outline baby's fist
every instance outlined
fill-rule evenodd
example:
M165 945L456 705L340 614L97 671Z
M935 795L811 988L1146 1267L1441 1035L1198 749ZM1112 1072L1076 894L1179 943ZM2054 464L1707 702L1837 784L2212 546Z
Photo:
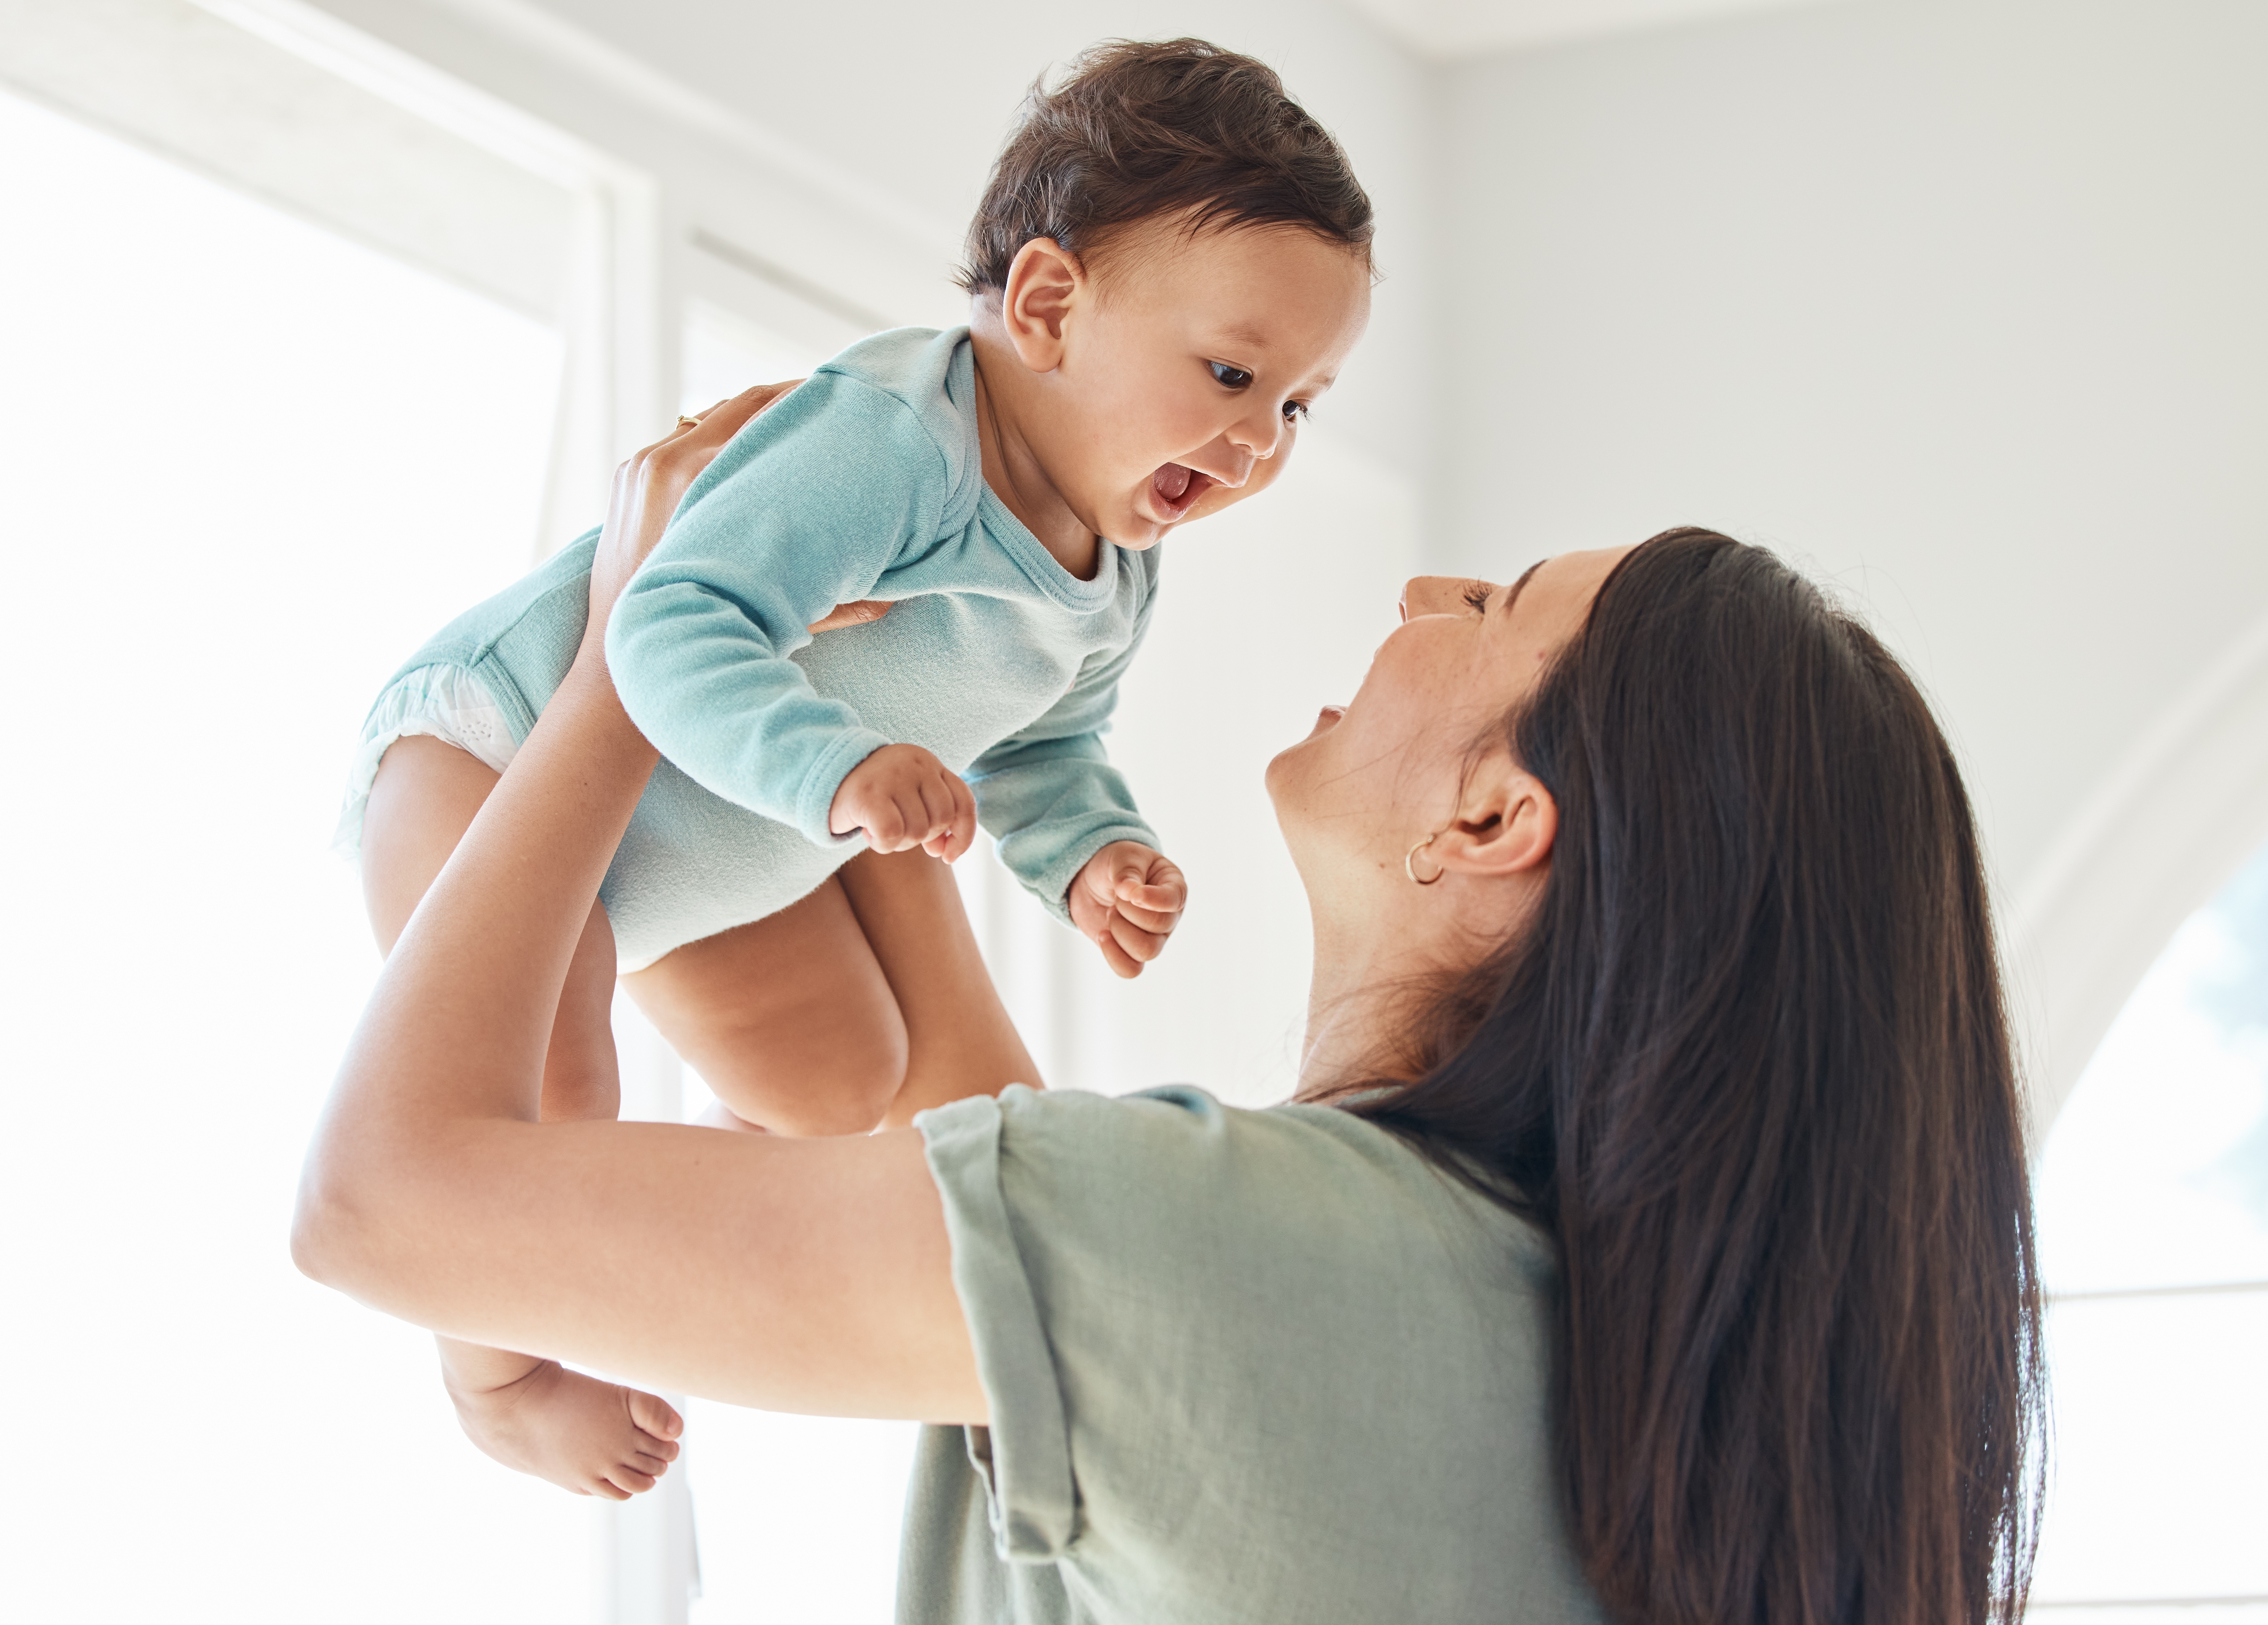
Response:
M1104 847L1087 861L1070 887L1066 899L1073 924L1086 937L1097 942L1112 970L1123 978L1132 978L1161 952L1186 904L1187 883L1180 869L1164 857L1138 842L1121 841Z
M950 863L963 854L972 843L977 825L974 798L967 783L925 748L908 744L891 744L870 753L842 782L830 805L828 828L839 836L864 829L872 849L887 854L917 847Z

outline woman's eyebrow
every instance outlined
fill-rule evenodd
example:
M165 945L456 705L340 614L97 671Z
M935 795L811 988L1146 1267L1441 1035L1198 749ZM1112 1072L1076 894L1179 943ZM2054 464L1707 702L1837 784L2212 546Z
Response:
M1521 592L1543 562L1550 562L1548 558L1536 560L1516 580L1505 596L1503 612L1506 616L1511 613Z

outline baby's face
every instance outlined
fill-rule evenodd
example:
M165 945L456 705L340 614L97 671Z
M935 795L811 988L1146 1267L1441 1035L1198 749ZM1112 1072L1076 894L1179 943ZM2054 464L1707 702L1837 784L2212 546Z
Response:
M1329 388L1368 320L1371 278L1366 258L1300 228L1215 229L1191 238L1169 226L1101 254L1090 295L1064 313L1060 362L1049 393L1057 409L1027 429L1057 490L1093 533L1131 549L1152 547L1170 529L1265 487L1286 461L1306 408Z

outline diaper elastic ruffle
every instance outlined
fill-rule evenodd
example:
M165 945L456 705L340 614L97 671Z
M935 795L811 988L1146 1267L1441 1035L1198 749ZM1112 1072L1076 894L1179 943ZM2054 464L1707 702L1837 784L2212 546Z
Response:
M500 775L516 754L518 744L488 688L468 669L444 664L418 667L403 673L381 694L367 718L350 768L345 800L332 843L334 849L350 858L357 857L364 809L379 764L387 750L399 739L410 736L432 737L465 751Z

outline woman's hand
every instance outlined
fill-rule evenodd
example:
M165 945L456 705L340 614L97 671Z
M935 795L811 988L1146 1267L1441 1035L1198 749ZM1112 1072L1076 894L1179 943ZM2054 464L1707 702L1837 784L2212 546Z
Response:
M585 634L578 659L602 659L606 621L619 594L666 531L686 491L722 448L755 416L794 390L800 379L755 386L697 415L680 418L675 428L661 440L637 452L615 470L608 513L593 562ZM872 621L887 613L888 603L871 600L840 606L808 629L813 634Z
M760 385L691 417L682 417L665 438L637 452L615 469L608 512L594 560L589 591L589 614L581 655L587 657L601 649L607 620L620 592L663 534L688 489L715 455L752 417L789 393L800 379L785 383Z

